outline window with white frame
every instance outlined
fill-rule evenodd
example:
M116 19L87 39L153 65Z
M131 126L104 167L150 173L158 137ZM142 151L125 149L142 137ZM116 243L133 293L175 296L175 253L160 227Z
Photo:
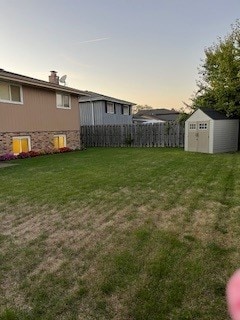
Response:
M207 130L208 128L208 124L206 123L199 123L198 125L198 129L201 130Z
M57 93L56 96L57 108L71 109L71 100L70 95L63 93Z
M123 115L129 115L130 113L130 107L127 105L123 105Z
M61 134L59 135L54 135L54 139L53 144L54 142L54 148L57 149L63 148L66 147L66 135L61 135Z
M31 141L29 136L17 136L12 138L12 152L16 155L22 152L27 152L31 151Z
M110 102L106 102L106 113L113 114L115 113L114 107L114 103Z
M23 103L22 92L22 87L19 85L9 83L0 81L0 101L3 102L18 104L22 104Z
M189 123L189 130L196 130L196 123Z

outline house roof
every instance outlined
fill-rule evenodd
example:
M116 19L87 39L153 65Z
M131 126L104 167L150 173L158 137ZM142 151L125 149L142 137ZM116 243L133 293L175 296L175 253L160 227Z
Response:
M108 101L121 104L131 105L135 105L136 104L128 101L127 101L119 99L112 97L97 93L89 91L85 91L86 93L86 97L81 97L79 98L79 102L99 101Z
M38 87L51 90L58 91L75 94L77 95L84 96L88 95L86 91L83 91L65 86L49 82L22 75L10 72L3 69L0 69L0 80L7 81L12 81L16 83Z
M207 108L199 108L199 109L212 119L215 120L230 120L234 118L232 117L228 117L223 113L217 111L213 109Z
M163 108L161 109L157 109L141 110L137 112L137 113L133 115L133 119L143 121L144 119L146 120L150 120L150 119L154 120L165 121L176 121L179 115L179 112L175 110L163 109Z
M151 117L141 116L135 117L137 116L133 115L133 122L146 123L152 123L165 122L165 120L162 120L155 117Z
M150 115L152 116L155 115L157 116L162 115L160 116L164 115L177 114L178 116L179 112L173 109L159 108L155 109L146 109L140 110L135 114L138 115Z

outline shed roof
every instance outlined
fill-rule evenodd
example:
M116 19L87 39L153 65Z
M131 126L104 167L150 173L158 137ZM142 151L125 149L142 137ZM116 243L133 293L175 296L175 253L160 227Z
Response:
M58 90L64 92L75 94L82 96L86 96L88 95L86 91L83 91L65 86L45 81L26 76L10 72L3 69L0 69L0 80L5 81L13 81L16 83L28 85L42 88L49 89L57 91Z
M84 97L80 97L79 102L99 101L108 101L122 104L131 105L135 105L135 103L119 99L112 97L97 93L89 91L86 91L86 96Z
M199 109L212 119L215 120L230 120L235 118L232 117L228 117L223 113L217 111L213 109L207 108L199 108Z

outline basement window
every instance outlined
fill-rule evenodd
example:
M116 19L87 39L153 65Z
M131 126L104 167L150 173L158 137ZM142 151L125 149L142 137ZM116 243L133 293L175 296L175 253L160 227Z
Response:
M12 142L12 150L14 154L15 155L16 155L22 152L29 152L31 149L31 144L30 137L28 136L20 136L18 137L13 137Z
M71 109L71 102L70 95L65 94L61 93L58 93L56 94L57 108L67 109Z
M65 147L66 147L66 135L55 135L54 138L54 147L55 149L59 149Z
M22 87L19 85L11 84L4 82L0 82L0 101L3 102L17 104L21 104L23 103L22 94Z

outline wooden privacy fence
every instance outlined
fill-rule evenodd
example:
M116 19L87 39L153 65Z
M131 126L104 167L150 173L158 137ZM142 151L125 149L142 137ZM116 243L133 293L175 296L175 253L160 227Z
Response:
M107 125L85 126L81 126L81 137L82 143L84 147L122 147L126 146L137 147L184 147L184 126L173 122L167 122L169 123L145 124L117 125Z

